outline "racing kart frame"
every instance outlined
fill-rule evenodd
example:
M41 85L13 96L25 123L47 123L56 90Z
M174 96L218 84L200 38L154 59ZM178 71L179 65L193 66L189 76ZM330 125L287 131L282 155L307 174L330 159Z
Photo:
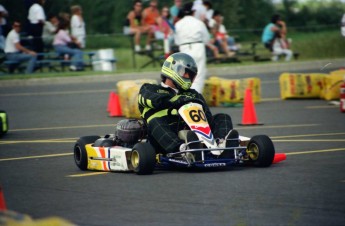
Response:
M152 174L156 168L192 167L197 168L218 168L236 165L250 164L259 167L267 167L272 164L275 154L275 150L272 140L266 135L257 135L250 138L242 136L236 139L239 145L234 147L226 147L226 139L215 140L204 113L202 106L198 103L187 103L180 107L178 111L179 114L193 132L194 131L200 140L186 143L187 148L192 143L198 142L202 143L202 148L194 149L188 149L173 153L163 154L156 150L145 138L145 128L140 120L130 119L122 120L117 124L115 134L108 134L103 137L97 136L85 136L78 139L74 146L74 159L77 166L82 170L119 171L132 171L139 175ZM179 131L179 136L182 140L186 131ZM193 158L190 157L192 153Z

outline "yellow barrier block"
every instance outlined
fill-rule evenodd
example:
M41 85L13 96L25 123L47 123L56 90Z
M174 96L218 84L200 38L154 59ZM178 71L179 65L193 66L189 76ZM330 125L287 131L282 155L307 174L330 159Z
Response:
M339 100L340 96L340 88L341 84L343 84L345 77L345 70L335 70L337 71L333 71L323 79L323 89L320 94L320 98L327 100Z
M296 98L319 98L323 87L323 80L328 74L322 74L316 73L306 74L282 73L279 78L281 99Z
M138 108L138 101L137 97L141 86L145 83L157 84L157 81L152 79L140 79L136 80L127 80L119 81L117 84L117 88L119 96L123 115L127 118L140 118L140 114Z

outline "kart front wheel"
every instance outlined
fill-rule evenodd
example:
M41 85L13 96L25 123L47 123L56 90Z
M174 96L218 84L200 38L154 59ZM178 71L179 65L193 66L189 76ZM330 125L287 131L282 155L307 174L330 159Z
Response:
M82 170L87 170L87 161L88 163L87 156L87 152L85 146L88 144L94 143L96 140L100 138L100 136L83 136L85 137L80 137L77 141L74 146L74 159L77 166Z
M133 148L131 155L131 163L133 167L133 171L137 174L139 175L143 175L152 174L155 166L156 164L156 154L154 149L151 144L147 143L137 143Z
M250 162L252 162L255 166L260 167L267 167L271 165L273 161L275 153L275 149L273 143L269 137L265 135L259 135L252 137L249 142L247 148L247 154L249 158Z

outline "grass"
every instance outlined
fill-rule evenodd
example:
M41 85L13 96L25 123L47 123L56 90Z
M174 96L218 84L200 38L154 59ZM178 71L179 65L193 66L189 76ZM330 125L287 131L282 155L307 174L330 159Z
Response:
M74 76L108 74L114 74L132 72L154 71L158 71L161 69L157 63L155 67L151 64L145 68L139 68L151 59L149 57L136 54L135 56L137 68L133 67L132 52L129 38L122 35L99 35L99 36L90 36L87 41L89 49L86 51L108 48L113 48L117 59L116 65L117 69L116 72L95 72L89 69L87 71L79 72L68 72L70 71L55 73L57 72L38 72L31 75L22 75L18 74L6 75L1 75L0 80L7 79L20 79L33 78ZM301 32L291 31L287 36L292 39L292 50L301 54L299 60L304 61L308 60L325 59L340 58L344 57L345 41L338 30L333 29L329 31L309 32ZM252 36L251 42L241 42L242 46L249 49L252 42L258 42L260 47L256 50L258 54L268 54L267 50L263 48L260 42L260 37L256 36ZM250 59L249 60L245 60L240 63L218 64L209 64L208 67L217 67L259 64Z

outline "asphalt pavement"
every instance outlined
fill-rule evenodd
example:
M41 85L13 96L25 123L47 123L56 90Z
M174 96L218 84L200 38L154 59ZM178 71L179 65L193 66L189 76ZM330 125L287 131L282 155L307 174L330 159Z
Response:
M153 175L141 176L130 173L109 173L78 170L73 159L73 146L77 138L86 135L104 135L114 132L116 123L123 117L109 117L106 110L110 91L116 90L116 82L124 79L141 78L158 78L158 72L91 76L60 78L0 81L0 109L8 112L10 124L9 132L0 139L0 181L8 209L39 219L55 216L61 217L78 225L87 226L142 225L257 225L339 226L345 225L345 163L345 113L340 112L339 107L321 99L302 99L280 100L279 75L283 72L327 72L343 67L343 60L326 61L282 63L240 67L210 69L210 75L231 78L257 77L261 79L262 102L254 105L260 125L254 126L239 126L243 111L243 107L211 107L213 113L224 112L231 115L234 125L241 135L249 137L260 134L266 134L272 139L277 153L286 153L287 159L268 168L242 167L231 167L226 169L201 171L189 170L156 170Z

